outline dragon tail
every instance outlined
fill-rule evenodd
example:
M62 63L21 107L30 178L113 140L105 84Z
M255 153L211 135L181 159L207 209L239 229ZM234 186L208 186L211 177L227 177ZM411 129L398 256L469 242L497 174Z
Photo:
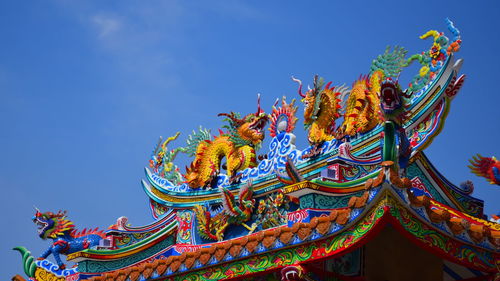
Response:
M299 182L304 181L304 179L294 164L291 158L287 157L287 158L285 166L285 170L286 174L277 172L276 175L279 181L286 184L294 184Z
M171 150L171 154L170 158L172 162L173 161L179 152L187 153L188 149L185 147L179 147ZM163 143L161 147L162 147L162 150L166 151L167 149L167 145L172 141L176 140L180 134L180 132L177 132L175 135L168 138Z
M180 132L178 132L173 136L169 137L165 140L161 146L161 147L164 151L166 149L168 144L172 141L176 140L180 134Z
M391 52L391 46L388 46L383 54L378 56L377 58L372 61L371 69L371 73L378 71L383 71L386 77L398 77L405 63L404 59L408 51L403 48L404 47L395 46Z
M31 278L34 277L36 268L37 267L33 257L30 251L28 251L25 247L19 246L12 249L20 252L22 256L23 268L26 275Z

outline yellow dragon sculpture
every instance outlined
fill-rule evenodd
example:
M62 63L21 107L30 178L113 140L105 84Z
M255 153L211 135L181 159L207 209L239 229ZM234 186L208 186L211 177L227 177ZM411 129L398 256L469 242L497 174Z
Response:
M222 160L225 156L227 175L232 183L237 180L236 173L247 168L257 167L257 161L255 151L265 137L264 128L269 119L268 115L264 113L260 107L260 102L258 102L258 108L256 113L252 113L240 118L239 114L232 112L230 114L222 113L218 115L227 117L223 120L228 122L229 124L223 127L228 129L228 133L223 133L211 140L210 132L202 129L188 138L188 145L186 151L188 154L195 157L190 167L186 167L186 173L184 176L189 186L193 188L208 187L213 186L212 182L217 176L220 170Z
M384 72L380 70L376 70L369 76L360 77L354 84L346 103L344 118L341 128L343 135L348 135L352 136L358 133L364 133L369 131L375 127L383 121L380 111L380 100L379 95L381 82L384 78Z
M305 106L304 115L304 125L306 129L309 129L308 135L308 139L311 144L319 145L324 142L334 139L336 126L335 125L335 121L341 116L340 111L341 106L339 97L349 92L348 88L344 86L330 88L331 82L327 83L323 89L324 81L316 75L314 79L313 89L309 89L304 95L302 92L302 82L296 78L292 77L295 82L299 83L299 87L298 92Z

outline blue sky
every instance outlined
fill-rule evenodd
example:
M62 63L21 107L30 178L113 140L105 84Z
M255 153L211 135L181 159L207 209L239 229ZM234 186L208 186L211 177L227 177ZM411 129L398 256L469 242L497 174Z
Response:
M0 206L3 216L3 230L0 234L1 279L6 280L16 273L23 274L20 255L9 249L22 244L38 255L50 244L37 238L35 225L31 221L34 204L44 211L64 209L79 228L94 227L106 228L124 214L135 227L151 222L146 196L141 189L140 180L154 145L160 135L169 136L180 130L182 136L173 144L181 146L189 133L200 125L216 131L222 124L219 112L239 111L245 114L256 109L256 93L262 93L262 107L269 113L275 99L284 95L296 98L296 84L290 80L291 74L310 82L315 73L337 84L350 84L361 74L367 74L372 59L384 51L387 44L407 47L410 54L426 50L431 43L417 38L431 28L446 32L444 18L449 17L462 32L462 49L457 55L465 60L462 70L468 76L464 87L453 102L444 130L426 151L427 155L446 177L457 184L467 179L473 180L476 188L474 195L486 201L486 214L499 212L500 189L471 174L466 166L472 154L499 155L500 121L498 80L500 76L500 56L496 53L500 42L498 15L500 9L498 1L482 1L481 5L467 1L414 1L406 3L399 1L263 1L259 3L243 1L61 1L1 1L0 6L0 179L1 193ZM296 129L299 147L306 146L301 124ZM178 159L183 168L187 159Z

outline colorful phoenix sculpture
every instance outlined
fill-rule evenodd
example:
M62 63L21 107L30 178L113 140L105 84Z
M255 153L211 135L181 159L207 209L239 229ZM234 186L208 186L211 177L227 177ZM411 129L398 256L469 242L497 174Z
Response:
M187 166L185 177L190 187L194 188L207 187L211 186L213 181L216 179L221 167L221 161L225 156L227 175L232 181L237 181L236 173L247 168L252 168L257 166L256 150L264 139L264 128L270 118L265 114L260 107L260 102L258 102L258 108L256 113L252 113L240 118L239 114L232 112L230 114L222 113L218 116L225 116L228 123L224 128L228 129L228 133L222 133L211 141L210 134L206 131L200 130L200 133L190 136L186 150L188 154L195 157L189 168Z
M224 232L229 225L243 225L252 233L256 226L255 224L250 227L245 224L251 217L255 203L255 199L252 198L253 194L253 184L250 182L240 188L239 196L237 201L232 192L225 188L222 189L222 197L221 195L223 209L215 215L211 214L210 210L200 205L195 205L194 208L198 222L198 229L200 236L206 239L213 240L222 241L224 237Z
M478 154L478 155L473 157L473 159L468 161L472 164L468 166L475 175L486 178L490 184L500 185L500 161L493 157L484 157Z

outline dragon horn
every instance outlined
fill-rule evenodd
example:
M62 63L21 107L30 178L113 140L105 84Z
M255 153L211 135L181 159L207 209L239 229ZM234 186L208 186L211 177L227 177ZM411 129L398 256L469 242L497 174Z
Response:
M231 121L237 124L241 124L245 122L241 119L236 118L234 115L234 113L229 114L225 113L219 113L218 116L225 116L231 119Z
M263 110L261 109L260 102L260 93L258 93L257 96L257 104L258 108L257 109L256 116L259 116L262 112L263 114Z
M292 80L295 82L299 83L299 85L298 92L301 97L303 98L307 97L302 93L302 81L292 76Z
M319 88L318 90L319 85L318 81L319 77L317 73L314 77L313 84L315 91L317 91L316 94L319 93Z
M329 88L332 83L332 81L331 81L327 83L325 87L325 90L329 90Z
M36 211L36 212L41 214L40 210L35 206L33 204L33 206Z

